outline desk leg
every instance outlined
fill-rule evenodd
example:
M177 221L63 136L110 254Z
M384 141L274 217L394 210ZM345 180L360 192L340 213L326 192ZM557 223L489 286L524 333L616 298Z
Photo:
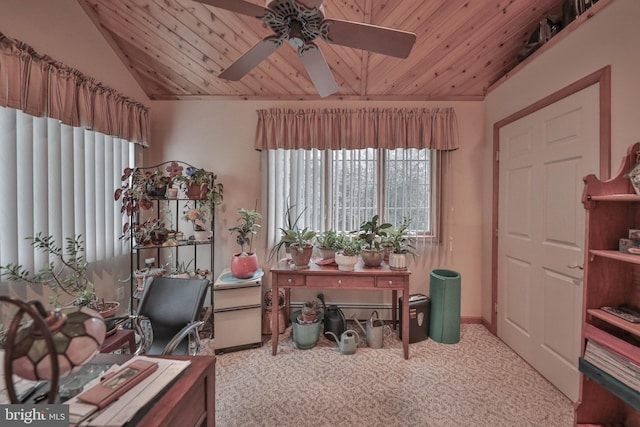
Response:
M392 290L392 320L393 330L397 329L397 308L398 310L397 303L397 290L393 289L395 290Z
M406 278L403 290L402 313L402 337L404 356L405 359L409 359L409 280Z
M274 357L277 353L277 349L279 337L279 291L277 286L278 280L277 276L273 274L272 279L272 319L271 323L272 337L272 354Z

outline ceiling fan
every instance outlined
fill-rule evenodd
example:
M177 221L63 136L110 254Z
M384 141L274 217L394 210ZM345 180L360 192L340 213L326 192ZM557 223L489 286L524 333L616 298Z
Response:
M294 48L298 50L298 54L311 80L321 97L326 97L338 91L338 87L330 69L321 51L313 41L318 37L326 42L402 58L407 58L416 39L415 33L351 21L332 19L325 19L321 0L268 0L265 7L243 0L195 0L202 3L234 12L255 17L266 22L275 34L261 40L226 69L219 77L228 80L239 80L282 45L286 41Z

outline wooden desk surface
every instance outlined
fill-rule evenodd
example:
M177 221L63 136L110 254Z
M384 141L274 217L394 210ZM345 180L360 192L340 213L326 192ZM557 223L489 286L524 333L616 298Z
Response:
M316 264L312 258L308 268L300 269L293 268L285 261L281 261L270 270L272 277L272 293L277 296L280 288L285 290L286 299L285 304L288 310L290 299L290 289L303 287L312 288L330 288L356 290L392 290L393 318L395 324L397 291L401 289L403 293L402 322L402 337L404 356L405 360L409 358L408 344L409 340L409 282L410 270L391 270L385 262L379 267L365 267L360 258L353 271L341 271L335 266L321 266ZM272 310L272 354L277 355L278 335L278 310Z
M145 356L148 357L157 357L181 360L189 360L191 364L169 389L161 395L154 401L150 410L134 423L138 427L206 426L215 427L215 356ZM132 355L102 354L97 354L91 362L101 364L114 363L121 364L130 359Z

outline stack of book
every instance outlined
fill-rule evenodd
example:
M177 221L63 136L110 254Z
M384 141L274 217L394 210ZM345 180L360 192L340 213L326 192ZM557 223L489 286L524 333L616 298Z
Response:
M580 371L637 410L640 410L640 353L635 345L614 336L592 325L587 324L584 331L584 335L587 340L583 357L579 358L579 367Z
M614 378L637 391L640 390L640 365L612 351L606 347L592 340L588 340L585 348L584 359L610 375Z

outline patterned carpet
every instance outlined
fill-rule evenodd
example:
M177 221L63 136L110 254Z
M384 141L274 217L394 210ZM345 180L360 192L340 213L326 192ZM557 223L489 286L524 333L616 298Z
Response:
M216 366L216 423L217 427L246 426L355 426L379 427L399 426L573 426L573 406L571 402L504 344L480 325L462 325L460 343L452 345L437 343L431 339L410 345L410 360L403 360L401 343L394 334L386 338L383 349L371 349L360 345L355 355L340 355L336 345L321 337L317 346L309 350L297 350L290 337L290 328L280 336L277 356L272 357L270 341L260 348L218 355ZM202 354L213 354L211 340L204 340Z

